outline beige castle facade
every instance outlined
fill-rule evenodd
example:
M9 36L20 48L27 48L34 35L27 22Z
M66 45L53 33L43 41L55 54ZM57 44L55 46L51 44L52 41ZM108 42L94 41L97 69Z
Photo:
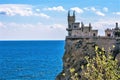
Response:
M66 30L68 31L68 35L67 38L74 38L89 37L98 37L98 30L96 30L92 29L91 23L90 22L88 26L85 26L82 21L80 24L79 22L75 22L75 12L74 10L72 17L70 14L70 10L68 13L68 28ZM114 29L106 29L105 32L105 36L103 37L112 37L110 38L120 37L120 30L118 26L118 23L116 23L116 25Z

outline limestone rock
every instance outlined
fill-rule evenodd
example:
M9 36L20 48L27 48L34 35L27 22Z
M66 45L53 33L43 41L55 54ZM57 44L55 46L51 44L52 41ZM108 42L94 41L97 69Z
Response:
M97 44L99 46L104 46L107 50L108 48L108 44L109 46L110 47L112 52L118 53L119 52L115 52L118 50L114 51L113 52L113 48L110 46L112 46L114 41L113 40L111 44L111 41L109 44L109 42L107 43L103 42L106 44L102 45L101 41L99 44L99 41L95 43L90 41L87 41L83 39L78 39L80 40L66 40L65 48L65 52L63 58L63 69L61 73L56 77L56 80L72 80L71 77L72 76L70 71L71 68L73 68L76 70L74 71L76 72L72 73L73 74L77 73L78 74L77 77L81 80L83 80L83 77L79 74L81 74L81 69L82 71L81 67L82 65L86 65L87 63L86 59L85 61L85 56L87 56L91 57L95 56L94 46ZM116 57L116 59L118 59L120 63L120 54L118 54Z

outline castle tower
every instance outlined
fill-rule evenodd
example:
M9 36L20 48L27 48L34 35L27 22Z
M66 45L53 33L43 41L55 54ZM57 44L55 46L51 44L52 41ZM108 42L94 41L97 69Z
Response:
M70 12L69 10L68 13L68 28L72 28L72 24L75 23L75 11L73 11L73 15L71 17Z
M67 16L68 20L68 25L67 32L68 30L68 35L71 36L73 25L74 22L75 24L75 11L73 11L73 15L71 17L70 12L69 10L68 12L68 18Z
M81 29L83 33L84 26L83 22L81 22Z
M108 37L112 37L113 33L112 35L112 30L110 29L106 29L105 32L105 36Z
M116 26L113 31L114 37L120 37L120 29L117 22L116 21Z
M89 23L89 32L90 32L92 28L91 23Z
M119 29L118 24L116 21L116 25L115 29Z

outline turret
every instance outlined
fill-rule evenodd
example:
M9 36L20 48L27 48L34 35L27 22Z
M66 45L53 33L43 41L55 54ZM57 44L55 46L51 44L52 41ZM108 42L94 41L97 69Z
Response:
M68 18L70 15L70 9L68 12Z
M118 23L116 21L116 28L118 28Z
M70 9L68 12L68 18L67 16L68 20L68 26L67 30L68 32L68 36L71 36L72 33L73 23L75 23L75 11L73 11L73 15L71 17L70 13Z
M118 25L117 21L116 24L115 28L113 32L114 33L114 37L120 37L120 30L118 26Z
M91 23L89 23L89 27L91 27Z
M89 23L89 33L91 29L92 28L91 23Z
M105 31L105 36L108 37L112 37L113 36L112 31L112 30L107 28Z
M68 27L71 28L72 28L72 23L75 23L75 11L74 11L72 16L70 15L70 11L68 11Z
M84 26L83 22L81 22L81 27L83 33Z
M73 16L75 20L75 11L73 11Z

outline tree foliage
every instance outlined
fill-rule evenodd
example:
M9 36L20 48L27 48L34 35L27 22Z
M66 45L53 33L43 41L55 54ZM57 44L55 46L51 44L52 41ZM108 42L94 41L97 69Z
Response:
M106 52L105 51L103 47L100 51L98 46L95 46L95 50L96 56L92 58L86 57L87 62L88 62L86 66L82 66L82 76L87 79L90 80L120 80L120 67L118 65L118 61L116 59L114 60L112 55L110 54L112 53Z

